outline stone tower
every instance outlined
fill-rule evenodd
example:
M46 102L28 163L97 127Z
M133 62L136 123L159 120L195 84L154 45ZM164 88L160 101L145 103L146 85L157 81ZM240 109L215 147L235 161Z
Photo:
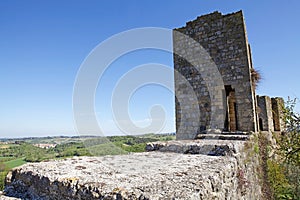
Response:
M251 73L253 70L250 46L248 42L242 10L235 13L224 15L218 12L216 12L198 17L197 19L186 23L186 26L179 28L173 30L173 40L175 79L176 109L176 131L177 139L194 139L200 133L212 129L217 129L223 131L257 131L258 126L257 121L255 86L252 80ZM221 77L221 81L214 87L214 81L208 82L204 76L211 77L217 77L217 75ZM201 47L192 44L186 45L187 40L180 36L176 33L183 34L198 43ZM196 98L195 100L189 102L188 90L192 88ZM220 96L219 102L215 103L213 91L217 91ZM213 64L209 66L202 62L203 59L210 60ZM214 67L218 70L219 75L209 70ZM180 77L184 77L187 82L179 81ZM201 53L202 48L207 53ZM211 116L214 111L217 115ZM219 117L219 115L224 115L224 117ZM196 112L201 113L198 116ZM199 61L194 62L195 59Z

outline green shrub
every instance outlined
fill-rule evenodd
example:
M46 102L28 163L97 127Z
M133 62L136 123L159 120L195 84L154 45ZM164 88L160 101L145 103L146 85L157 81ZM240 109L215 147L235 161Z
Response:
M5 178L7 174L7 172L5 164L2 162L0 162L0 191L4 190L5 183L3 182L5 182Z
M293 99L293 100L289 98L287 102L286 101L286 106L282 105L283 111L283 115L282 119L285 123L285 128L283 133L277 135L275 134L276 141L279 148L276 153L277 153L279 158L278 161L284 168L285 175L287 180L290 185L290 189L294 192L291 193L295 194L295 199L300 199L300 114L295 110L297 99Z
M122 146L121 148L126 151L129 152L143 152L145 151L146 143L139 143L141 144L136 144L125 146L127 145L122 145Z
M3 191L5 186L5 177L7 173L4 171L2 172L0 172L0 191Z
M278 163L272 160L269 160L267 161L268 177L274 198L279 200L286 199L290 200L295 199L295 194L294 194L291 186L289 183L288 179L286 178L285 171L284 167Z

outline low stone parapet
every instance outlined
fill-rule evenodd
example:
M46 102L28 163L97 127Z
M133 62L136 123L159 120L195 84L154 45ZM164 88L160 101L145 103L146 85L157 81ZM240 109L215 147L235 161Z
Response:
M219 156L232 155L240 151L243 147L244 143L243 141L215 140L178 140L174 141L160 142L156 142L148 143L146 146L146 151L150 151L171 152L187 154L198 154L215 156Z
M254 184L247 186L247 193L241 192L240 162L236 156L210 156L198 154L185 154L165 152L145 152L133 154L115 156L93 157L77 157L61 160L37 163L30 163L17 168L10 172L6 180L6 195L24 199L48 200L59 199L78 199L85 200L108 199L134 199L138 200L179 199L249 199L250 195L254 199L259 199L259 185ZM232 148L238 148L233 145ZM245 170L245 179L247 174Z

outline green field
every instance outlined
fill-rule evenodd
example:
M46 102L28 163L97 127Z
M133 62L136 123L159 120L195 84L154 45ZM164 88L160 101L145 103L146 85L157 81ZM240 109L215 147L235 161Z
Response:
M0 157L0 162L5 162L14 158L15 157Z
M125 154L129 152L143 152L145 149L146 143L150 142L171 140L175 139L175 135L165 134L144 134L146 135L130 136L119 136L97 137L60 137L32 138L21 140L21 139L9 141L4 144L0 144L0 163L4 163L9 168L23 164L27 162L39 162L45 160L62 158L76 156L95 156L110 155ZM47 149L37 147L32 144L47 144L56 144L56 147Z
M27 163L24 159L26 158L18 158L13 160L12 160L5 162L4 161L5 166L9 169L13 169L12 168L20 166L26 163Z

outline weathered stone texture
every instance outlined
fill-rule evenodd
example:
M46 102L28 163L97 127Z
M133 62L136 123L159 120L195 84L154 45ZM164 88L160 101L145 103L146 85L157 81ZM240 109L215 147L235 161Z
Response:
M238 141L232 141L230 146L236 150L231 156L211 156L196 154L187 154L163 152L150 152L116 156L92 157L76 157L63 160L27 164L21 167L15 169L7 176L5 192L9 195L25 199L37 199L41 200L56 199L85 199L89 200L98 199L148 199L152 200L165 199L206 199L260 199L261 191L255 172L256 166L249 164L245 165L242 159L243 151L240 152L244 142ZM187 145L198 146L190 140ZM182 144L186 143L182 140Z
M0 200L20 200L20 198L17 198L5 196L2 194L0 194Z
M258 96L257 99L259 110L258 108L259 126L261 131L274 131L273 116L273 112L272 107L271 98L267 96Z
M285 125L285 124L282 118L283 114L284 102L283 98L277 97L271 99L272 104L273 116L274 130L277 131L284 131Z
M258 122L258 127L260 131L271 131L269 132L277 131L281 132L284 131L285 125L283 117L284 99L279 97L271 98L268 96L257 96L257 110Z
M209 58L198 49L193 46L185 46L186 41L178 37L173 37L174 55L174 67L176 72L178 72L186 78L196 94L198 101L193 105L189 105L184 101L186 92L186 88L181 82L177 81L177 77L175 72L175 91L177 99L176 104L176 121L177 135L178 139L189 139L204 130L213 128L222 129L226 128L226 122L220 123L216 123L218 127L210 126L218 119L211 117L212 109L219 109L214 104L216 101L212 95L210 89L214 85L210 85L203 76L203 68L206 74L204 76L217 77L217 73L208 71L215 66L206 66L204 62L202 66L197 66L184 56L189 55L205 60L209 59L213 60L218 72L222 76L223 85L218 85L213 90L219 90L222 94L222 99L216 99L224 103L222 108L223 112L217 111L219 115L225 114L228 110L228 97L226 97L226 92L231 92L234 97L234 103L232 100L232 107L234 114L231 113L231 119L236 121L227 129L246 131L256 131L255 102L255 92L252 83L250 69L252 68L250 52L243 16L241 10L240 12L224 15L218 12L213 13L199 17L195 20L187 23L185 27L174 29L174 32L179 32L185 34L199 43L206 51L210 57ZM192 114L199 109L201 114L200 120L196 121ZM189 106L189 115L182 115L181 111L184 106ZM184 52L183 55L176 55L177 52ZM195 125L191 122L196 122L197 127L191 128ZM229 87L232 91L224 91ZM229 121L228 115L225 121ZM191 130L197 133L190 133Z
M205 139L207 140L181 140L162 142L156 142L148 143L145 150L150 151L171 152L187 154L200 154L205 155L218 156L233 155L242 150L244 143L243 141L218 140L211 140Z

